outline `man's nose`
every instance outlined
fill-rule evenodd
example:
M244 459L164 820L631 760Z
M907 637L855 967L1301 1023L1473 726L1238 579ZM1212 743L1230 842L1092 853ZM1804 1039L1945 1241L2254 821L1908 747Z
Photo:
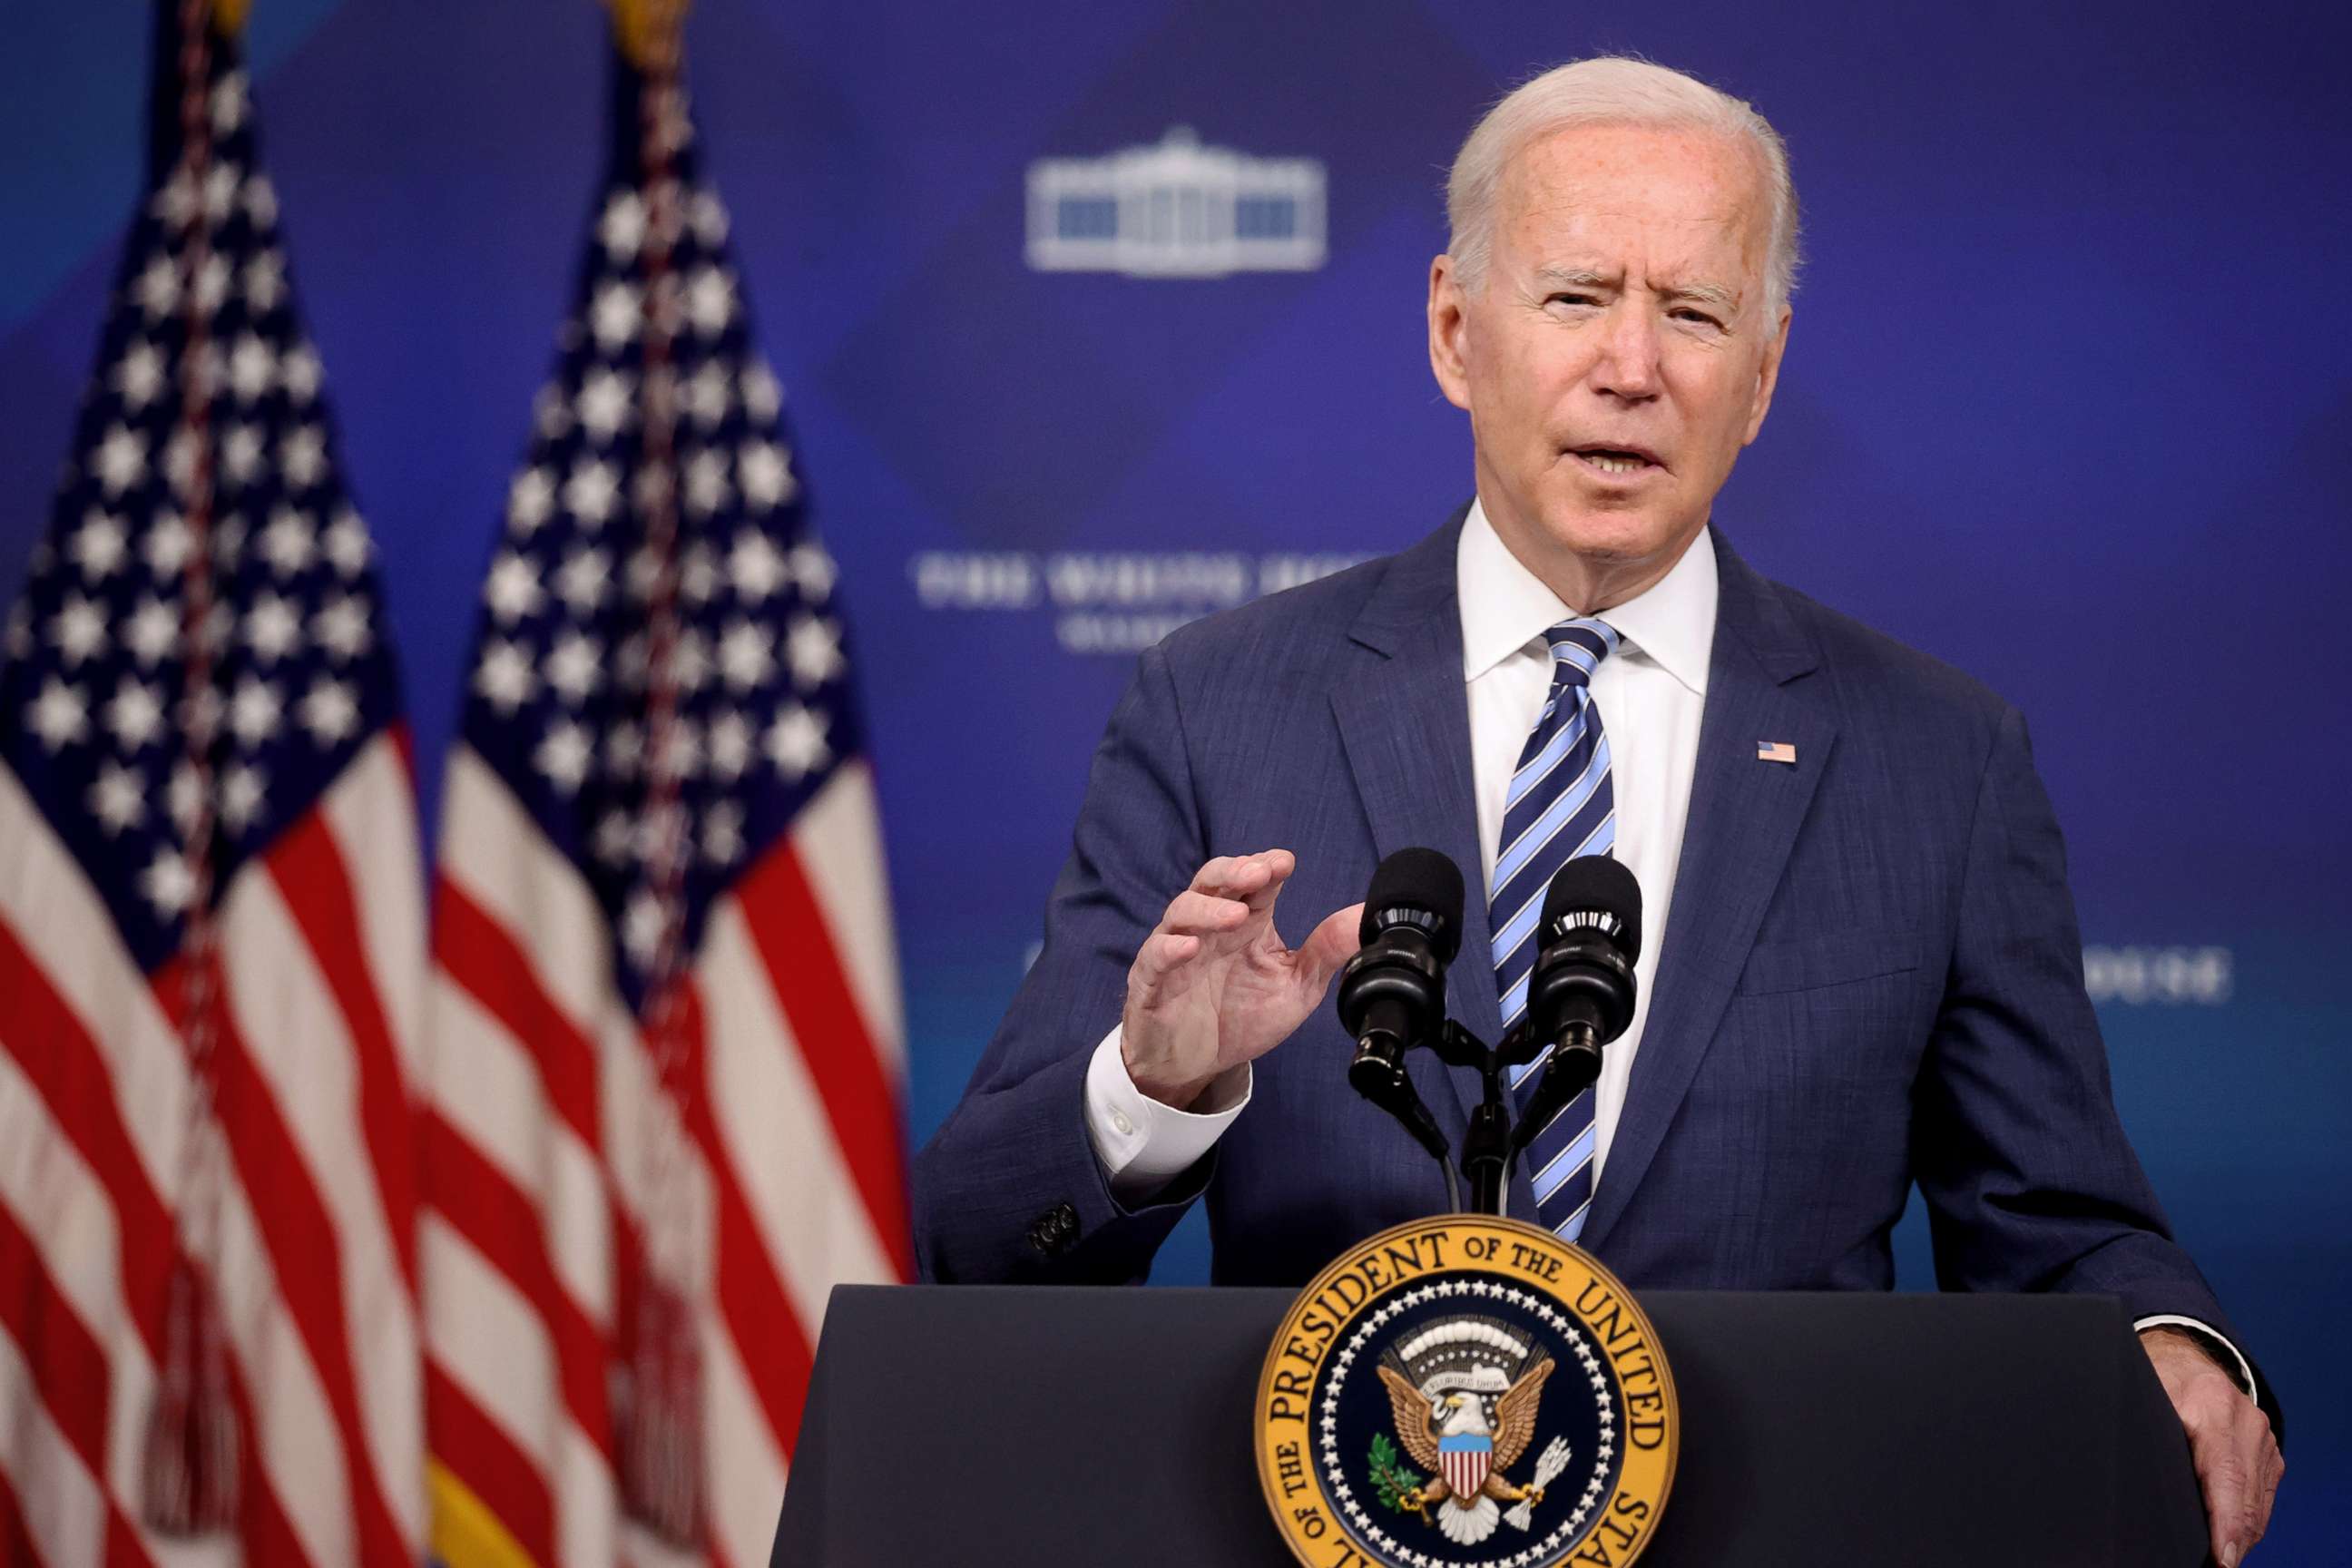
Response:
M1662 383L1659 363L1661 341L1656 323L1649 311L1632 300L1620 300L1600 324L1602 331L1591 379L1595 391L1629 401L1645 400L1658 395Z

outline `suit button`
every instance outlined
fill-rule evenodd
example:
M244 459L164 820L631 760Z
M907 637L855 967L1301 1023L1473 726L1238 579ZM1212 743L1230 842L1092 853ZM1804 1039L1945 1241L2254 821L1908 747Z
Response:
M1033 1249L1041 1255L1050 1257L1064 1251L1076 1237L1079 1226L1078 1217L1073 1205L1065 1201L1039 1216L1028 1230L1028 1241Z

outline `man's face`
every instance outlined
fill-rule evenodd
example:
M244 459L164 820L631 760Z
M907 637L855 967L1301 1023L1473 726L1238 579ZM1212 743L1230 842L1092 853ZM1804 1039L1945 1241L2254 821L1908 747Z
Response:
M1466 293L1444 256L1433 267L1429 315L1433 364L1444 392L1472 416L1479 492L1496 531L1528 566L1554 585L1638 591L1664 573L1706 524L1714 497L1766 416L1786 337L1788 310L1766 313L1769 208L1759 160L1742 144L1704 132L1595 125L1560 130L1528 143L1507 165L1498 191L1491 257L1482 289Z

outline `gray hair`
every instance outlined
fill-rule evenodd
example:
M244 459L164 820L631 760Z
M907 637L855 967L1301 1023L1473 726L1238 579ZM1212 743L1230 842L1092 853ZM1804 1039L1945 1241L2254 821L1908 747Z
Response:
M1797 203L1785 145L1780 136L1753 107L1681 72L1632 58L1601 57L1564 64L1534 78L1498 101L1473 130L1454 160L1448 181L1449 253L1464 288L1474 294L1483 288L1492 247L1496 199L1506 166L1528 143L1545 132L1577 125L1625 124L1707 131L1745 142L1761 162L1770 205L1769 250L1767 269L1768 314L1775 315L1794 291L1799 263Z

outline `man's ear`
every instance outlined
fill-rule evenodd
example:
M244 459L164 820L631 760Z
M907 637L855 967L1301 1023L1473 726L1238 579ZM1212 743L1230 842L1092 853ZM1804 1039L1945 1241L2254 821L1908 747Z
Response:
M1469 410L1469 371L1466 348L1466 300L1458 277L1456 264L1449 255L1440 254L1432 261L1427 310L1429 353L1433 374L1444 396L1458 408Z
M1766 347L1758 377L1742 445L1752 444L1760 431L1777 386L1777 379L1788 342L1792 315L1791 308L1783 305L1774 336Z

